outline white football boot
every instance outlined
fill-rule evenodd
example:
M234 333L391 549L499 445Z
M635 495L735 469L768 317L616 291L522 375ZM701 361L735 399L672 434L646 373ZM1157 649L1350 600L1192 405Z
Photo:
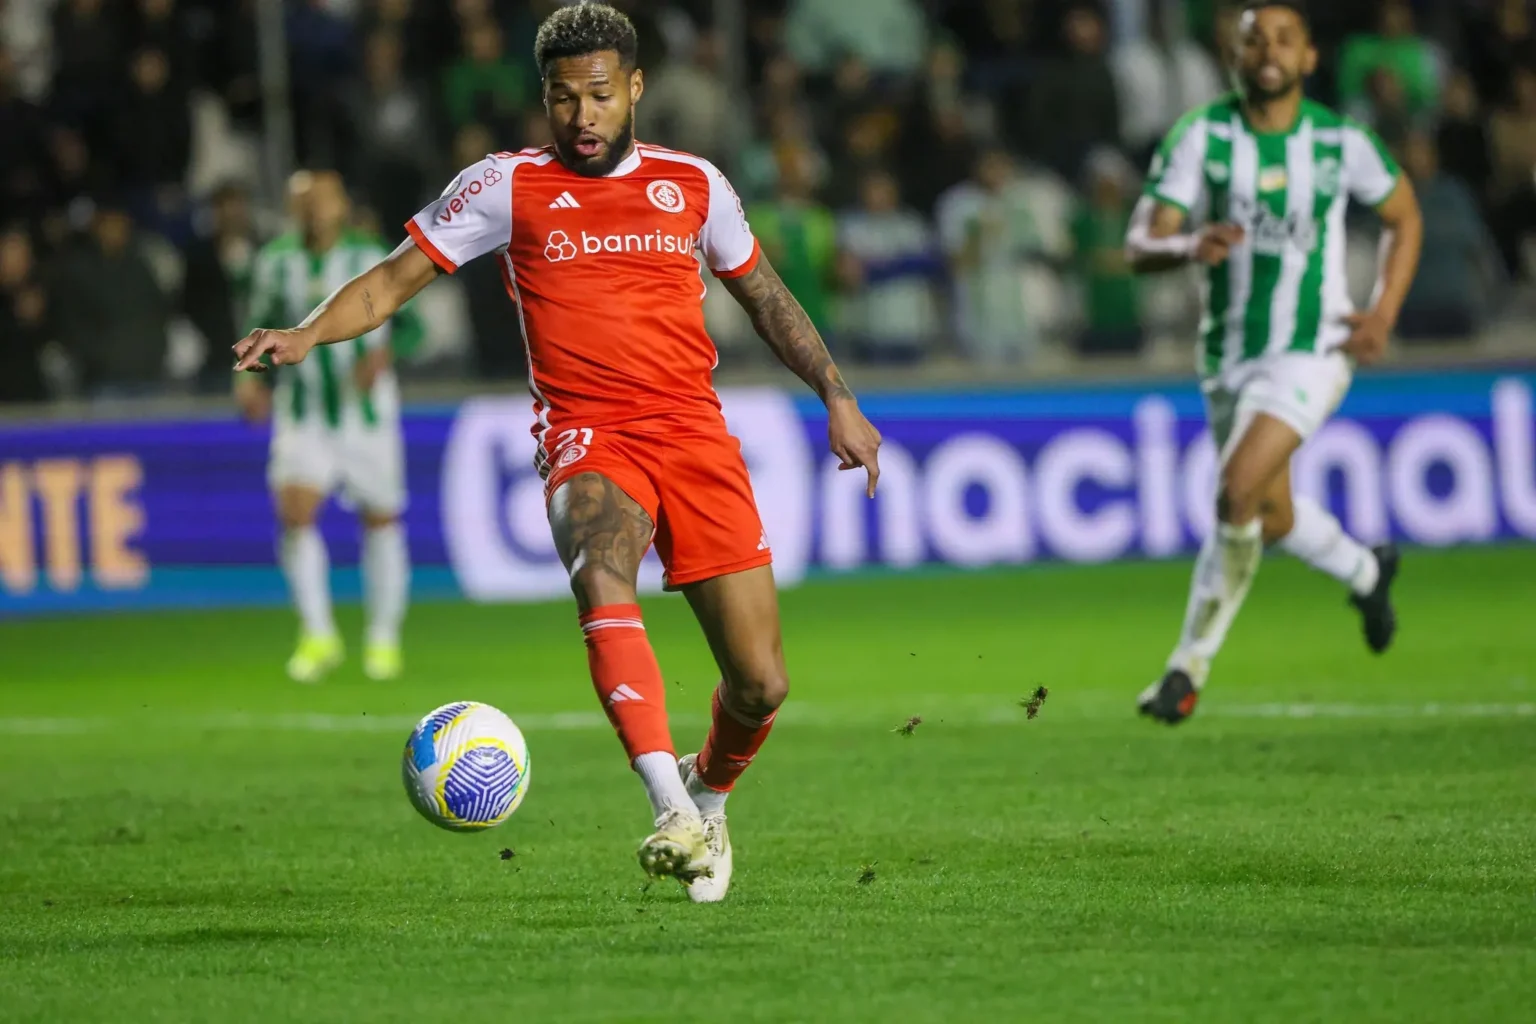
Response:
M686 887L710 870L710 856L702 822L696 810L669 809L656 819L655 832L644 840L637 853L641 867L652 877L675 877Z
M709 856L709 872L684 883L689 899L696 903L719 902L725 898L730 884L733 867L733 857L724 808L713 814L701 813L704 835ZM707 788L694 770L697 754L689 754L679 760L679 771L691 796Z

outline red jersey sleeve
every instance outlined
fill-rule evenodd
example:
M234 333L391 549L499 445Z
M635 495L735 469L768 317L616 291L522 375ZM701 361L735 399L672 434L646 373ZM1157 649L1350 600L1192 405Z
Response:
M445 272L450 274L474 258L505 248L510 241L512 221L512 170L515 165L515 157L494 154L462 171L449 185L438 199L415 215L406 225L406 229L416 244Z
M738 195L725 177L712 163L700 160L701 165L709 184L708 212L700 232L700 244L706 263L717 277L728 278L742 276L756 267L760 254L757 241L752 233Z

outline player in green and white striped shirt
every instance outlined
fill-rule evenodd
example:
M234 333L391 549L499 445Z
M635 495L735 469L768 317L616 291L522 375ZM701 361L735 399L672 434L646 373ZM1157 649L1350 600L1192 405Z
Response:
M1204 268L1200 363L1210 424L1222 456L1216 525L1198 556L1182 634L1162 676L1138 700L1142 712L1173 724L1192 713L1214 657L1246 594L1266 543L1274 543L1349 585L1371 650L1385 651L1396 628L1389 592L1398 557L1391 545L1371 550L1346 535L1338 521L1318 503L1291 495L1289 458L1338 406L1349 386L1354 362L1369 363L1381 358L1417 266L1423 226L1411 185L1371 131L1304 97L1302 83L1318 62L1304 11L1296 2L1247 3L1238 24L1237 93L1188 113L1171 131L1156 156L1127 240L1128 254L1138 272L1153 272L1197 263ZM1350 302L1345 272L1345 210L1350 198L1375 208L1385 225L1379 278L1370 309L1357 313Z
M328 553L315 521L324 502L338 490L357 510L364 526L362 565L368 622L363 667L372 679L394 678L402 669L399 632L408 597L409 558L401 517L406 500L398 389L390 358L390 323L348 344L322 347L313 359L279 369L271 391L261 377L241 373L236 379L236 396L249 419L273 418L268 478L283 531L279 556L301 624L300 640L287 668L295 681L315 682L342 660L343 647L332 618ZM290 202L298 228L268 243L255 258L249 330L297 323L339 287L388 255L379 240L347 228L350 205L340 176L332 172L299 172L290 183Z

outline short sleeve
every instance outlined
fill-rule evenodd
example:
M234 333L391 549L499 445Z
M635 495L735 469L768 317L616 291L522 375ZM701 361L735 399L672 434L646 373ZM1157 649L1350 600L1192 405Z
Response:
M1400 175L1400 169L1380 138L1372 130L1351 120L1344 125L1342 140L1342 152L1343 168L1350 194L1356 201L1374 208L1387 200L1395 189Z
M1198 206L1204 194L1204 167L1208 138L1203 110L1185 115L1168 133L1154 155L1143 193L1159 202L1174 206L1188 214Z
M405 228L417 245L445 272L451 274L464 264L478 257L505 247L511 238L513 158L492 155L460 172L438 199L415 215Z
M702 166L709 184L709 202L706 217L700 232L700 246L707 264L715 276L722 278L740 277L755 268L761 255L758 243L751 230L739 197L724 175L710 163L703 162Z

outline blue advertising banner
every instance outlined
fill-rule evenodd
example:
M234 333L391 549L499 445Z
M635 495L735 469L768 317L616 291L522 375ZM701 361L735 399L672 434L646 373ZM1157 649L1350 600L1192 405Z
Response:
M781 581L790 586L810 573L937 563L962 566L1174 556L1191 551L1211 525L1216 461L1193 383L1158 389L1139 386L869 395L862 404L884 434L881 493L873 503L863 499L862 473L840 473L825 449L825 416L816 401L769 389L723 391L728 422L743 443ZM276 528L265 485L266 433L228 419L73 424L0 424L0 615L126 607L203 606L281 601L284 589L273 563ZM1536 373L1373 374L1359 378L1338 414L1298 453L1292 473L1297 489L1323 500L1363 539L1442 545L1536 538L1536 437L1532 401ZM407 517L418 591L481 600L531 600L563 595L567 587L545 524L541 482L533 471L530 403L523 397L489 397L448 408L413 408L405 421L411 504ZM356 592L357 527L346 509L332 506L323 522L342 596ZM641 582L659 589L660 568L651 557Z

